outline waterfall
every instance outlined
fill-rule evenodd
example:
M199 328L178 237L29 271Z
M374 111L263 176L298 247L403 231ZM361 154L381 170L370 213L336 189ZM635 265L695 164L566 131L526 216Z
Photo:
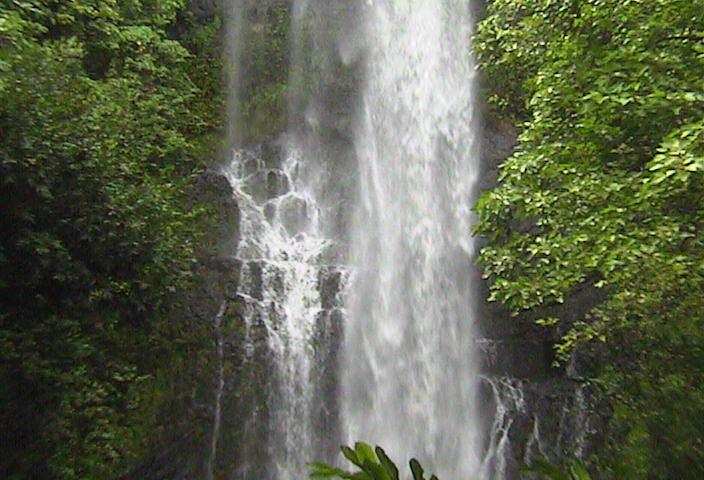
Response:
M470 234L472 193L479 169L474 79L476 75L471 52L472 11L467 1L451 0L376 0L368 3L362 36L367 39L366 73L355 136L355 148L359 165L359 191L350 238L350 262L354 275L349 287L342 378L342 414L347 438L382 445L396 459L405 462L414 455L445 479L485 479L482 458L483 429L476 401L479 378L474 344L476 287L473 266L474 245Z
M227 142L235 147L220 170L230 183L240 214L236 252L230 262L239 268L238 290L215 318L218 370L209 455L204 464L207 479L288 480L304 478L310 461L336 462L338 444L360 441L382 446L401 465L414 456L443 480L514 480L518 467L536 455L557 458L565 448L587 457L600 420L585 413L592 402L587 386L575 385L577 365L569 366L567 378L551 368L550 340L493 310L480 303L482 287L475 267L476 245L471 233L480 161L476 76L471 43L474 19L470 0L228 0L226 60L230 64ZM242 140L252 133L239 109L247 96L237 90L256 85L259 79L243 78L249 45L261 42L268 23L260 17L274 6L291 14L287 128L283 134L245 147ZM477 320L479 316L500 320L491 328Z
M255 148L236 148L222 172L228 178L241 211L240 240L236 256L241 263L239 296L250 352L265 344L266 397L257 409L267 412L242 421L258 433L238 468L237 478L303 479L308 461L333 461L337 444L359 440L383 446L400 464L415 456L444 479L504 480L504 459L513 408L504 404L504 385L492 384L496 408L483 423L477 400L481 379L476 348L477 273L474 266L475 246L470 232L479 162L474 62L471 54L472 2L455 0L294 0L287 133L278 140L274 155ZM523 401L519 391L509 388L509 404ZM242 30L242 21L230 21L231 29ZM230 75L231 88L238 87L237 73ZM229 47L231 58L239 54L238 47ZM231 91L230 110L238 107ZM213 456L217 445L214 431Z

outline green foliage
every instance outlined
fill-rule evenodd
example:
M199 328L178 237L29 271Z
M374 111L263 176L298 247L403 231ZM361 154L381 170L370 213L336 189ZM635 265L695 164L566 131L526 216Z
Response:
M547 460L542 458L533 458L534 467L523 467L518 470L525 473L532 473L537 474L552 480L591 480L592 478L585 466L579 460L565 460L558 465L554 464Z
M601 289L607 300L591 310L584 322L557 325L565 337L557 352L564 360L576 345L605 342L602 376L627 442L614 441L614 448L620 452L607 468L616 468L619 461L626 461L639 478L702 478L704 461L703 437L704 399L701 384L704 366L701 348L704 314L704 239L701 230L704 220L704 82L704 4L701 0L605 1L542 0L533 2L494 0L476 38L481 64L488 77L494 107L522 124L519 150L501 166L500 186L483 196L477 207L481 219L475 231L491 241L480 257L491 280L491 299L506 303L514 313L559 304L577 288Z
M206 65L189 50L213 41L214 29L199 39L177 40L169 36L183 1L107 1L75 0L63 2L5 1L0 9L0 180L3 201L0 210L3 235L0 241L0 398L4 406L0 426L3 447L0 474L3 478L112 479L159 438L158 416L167 392L163 377L174 373L158 364L175 360L185 326L174 328L172 311L178 294L189 285L197 242L209 225L206 209L190 200L191 178L202 169L203 141L217 127L215 85L207 84L204 77L221 76L216 64Z
M310 478L316 479L333 478L338 478L350 480L399 480L399 470L393 461L389 458L381 447L377 446L373 450L367 443L357 442L354 449L346 446L341 446L341 452L347 460L361 470L352 473L323 463L309 463L311 469ZM409 464L414 480L425 480L424 471L417 459L411 459ZM432 475L429 480L437 480L436 476Z

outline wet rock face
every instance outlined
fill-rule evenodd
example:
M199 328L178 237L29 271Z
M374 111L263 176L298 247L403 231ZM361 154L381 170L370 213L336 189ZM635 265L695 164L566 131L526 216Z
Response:
M510 156L517 144L517 129L507 120L498 118L492 114L485 114L484 125L482 140L482 145L481 154L483 163L488 166L496 168L498 164Z
M491 375L500 376L509 376L524 379L539 379L554 375L554 370L551 365L554 360L553 342L549 340L533 339L506 338L494 339L482 338L477 341L482 362L482 371Z
M198 475L190 469L188 465L184 465L182 460L176 452L165 450L146 459L142 462L135 466L133 470L127 475L121 478L121 480L199 480Z
M482 175L479 181L478 190L483 192L492 188L495 186L498 178L499 165L512 154L517 144L517 129L508 121L501 119L490 113L485 113L483 121L483 130L481 140L481 159Z
M226 257L232 254L236 249L240 239L239 225L240 213L238 204L232 195L232 191L226 178L215 171L208 171L196 177L193 191L194 203L208 205L213 208L217 220L214 222L217 226L215 230L206 235L201 244L200 256L214 255L221 257Z
M480 389L480 401L484 410L497 412L490 420L492 436L486 442L495 445L493 454L502 458L504 462L497 462L501 471L492 473L507 480L518 480L525 477L518 473L518 468L531 463L534 458L564 459L565 455L587 458L603 440L603 416L594 413L604 407L599 405L593 392L585 385L559 377L536 380L527 380L508 377L485 377Z
M217 0L189 0L188 5L188 11L194 14L197 18L201 19L205 19L210 18L214 16L218 13L220 6L220 2Z

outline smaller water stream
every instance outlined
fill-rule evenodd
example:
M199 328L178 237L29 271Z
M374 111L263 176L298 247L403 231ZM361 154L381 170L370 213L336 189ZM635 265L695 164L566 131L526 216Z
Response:
M317 456L316 447L318 416L324 400L318 397L320 379L317 356L320 324L325 315L321 278L327 274L329 267L323 264L323 258L331 243L320 234L318 208L312 195L300 177L302 157L291 148L279 156L266 157L259 151L235 150L231 163L222 170L231 184L241 212L241 237L237 258L241 261L240 296L244 301L243 317L248 330L257 333L259 339L250 334L250 342L267 342L267 368L262 372L270 386L267 396L267 444L260 446L260 457L266 458L272 478L297 479L305 469L305 462Z
M481 381L489 388L494 412L486 451L481 465L482 479L504 479L506 475L507 465L506 461L509 456L510 440L509 433L517 415L525 410L526 404L521 382L518 380L506 377L493 377L484 376Z
M218 313L216 315L214 325L217 338L217 342L216 353L218 365L218 381L214 404L214 413L213 428L211 438L211 447L206 469L206 475L208 480L214 480L214 466L217 455L218 441L220 431L222 415L222 399L225 385L224 364L224 338L222 332L222 322L227 306L227 302L223 301L220 306Z

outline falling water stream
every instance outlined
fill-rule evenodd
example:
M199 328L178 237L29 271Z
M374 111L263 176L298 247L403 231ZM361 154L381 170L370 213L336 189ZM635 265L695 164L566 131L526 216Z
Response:
M262 325L272 366L268 395L267 445L259 447L258 460L267 462L267 477L279 480L304 479L307 461L322 460L339 442L360 440L384 446L392 457L403 462L414 455L445 479L503 480L502 445L511 419L499 408L491 434L491 418L482 423L477 399L480 378L475 347L477 289L473 264L475 246L470 233L475 184L479 174L475 68L471 54L472 2L458 0L295 0L293 9L292 84L289 117L292 121L277 158L267 158L253 149L236 148L224 169L241 211L241 239L236 255L241 264L240 292L247 331ZM357 85L344 95L337 93L336 74L353 70ZM336 317L344 323L344 339L326 334ZM347 99L348 112L335 116L341 101ZM217 446L216 429L209 469L209 479ZM325 283L337 277L332 295ZM499 401L503 385L492 385ZM326 350L340 350L339 355L323 355Z
M263 326L274 371L266 401L270 412L267 445L257 447L267 453L261 456L271 463L269 472L274 478L287 479L299 476L306 462L315 455L314 411L320 399L316 398L315 347L316 325L323 311L318 285L322 265L321 259L329 244L319 233L318 210L312 197L299 177L301 156L291 147L285 151L282 162L265 163L256 152L245 150L235 152L231 163L224 171L240 204L242 237L237 256L242 262L239 294L244 304L243 316L249 331L256 324Z
M377 0L369 10L364 32L369 51L355 144L359 163L360 189L352 230L350 262L355 273L349 290L347 323L343 367L343 417L349 441L358 439L385 446L395 458L406 460L414 455L433 466L441 478L483 479L480 454L482 440L476 400L478 379L474 346L473 242L470 234L472 190L478 175L478 162L474 84L475 71L470 46L472 20L469 2L451 0L417 1Z
M207 462L206 471L206 476L207 480L214 480L214 464L216 459L219 434L221 428L222 412L222 399L225 385L224 364L224 339L222 333L222 320L226 310L227 304L224 300L220 306L215 318L214 326L217 337L217 345L216 349L217 359L217 385L215 394L213 428L212 430L210 454Z

